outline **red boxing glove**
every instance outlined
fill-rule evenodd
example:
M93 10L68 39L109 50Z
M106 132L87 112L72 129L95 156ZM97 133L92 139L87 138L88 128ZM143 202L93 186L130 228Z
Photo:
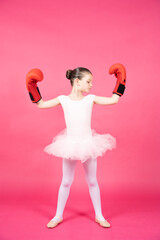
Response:
M41 70L39 69L34 69L30 70L27 74L26 79L26 86L29 93L30 98L34 104L35 103L36 103L42 98L38 87L37 88L37 83L38 81L42 81L43 79L43 74Z
M113 91L113 93L118 94L116 95L122 96L124 92L125 88L126 80L126 71L123 65L119 63L115 64L113 64L109 69L109 74L115 74L115 75L117 79L116 85Z

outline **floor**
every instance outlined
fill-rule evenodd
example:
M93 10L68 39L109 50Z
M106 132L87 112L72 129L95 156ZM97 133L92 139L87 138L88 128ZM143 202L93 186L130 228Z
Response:
M53 229L49 229L45 226L54 215L56 206L57 193L51 194L49 191L44 194L40 194L36 192L18 193L11 193L5 194L1 197L0 214L0 240L16 240L20 239L27 240L39 240L43 239L48 240L55 238L59 240L74 239L78 240L87 239L103 239L105 238L115 240L160 240L160 197L154 194L147 193L125 192L118 193L118 192L101 192L102 200L102 208L104 217L110 222L111 226L110 228L104 228L102 227L94 221L94 213L90 198L87 192L79 195L79 192L72 191L69 196L65 209L63 217L64 219L62 223L61 223Z

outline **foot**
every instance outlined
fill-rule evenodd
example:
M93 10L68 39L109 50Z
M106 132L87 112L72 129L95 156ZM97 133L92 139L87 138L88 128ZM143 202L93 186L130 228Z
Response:
M103 220L98 219L98 217L95 217L95 222L99 223L102 227L110 227L110 223L106 220L105 219Z
M56 227L59 223L63 221L63 218L58 216L55 216L54 218L50 220L50 221L47 225L48 228L52 228Z

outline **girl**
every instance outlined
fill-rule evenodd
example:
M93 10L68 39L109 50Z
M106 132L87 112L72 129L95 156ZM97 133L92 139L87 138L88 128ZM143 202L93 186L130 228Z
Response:
M84 96L83 93L88 93L92 86L93 77L91 72L87 68L79 67L73 70L67 70L66 74L67 80L69 78L72 89L70 95L61 95L49 101L43 101L40 94L40 99L36 103L38 108L50 108L61 104L64 113L66 128L53 138L53 140L51 144L45 147L44 151L55 156L63 158L62 165L63 163L63 175L58 194L57 208L55 216L50 221L47 225L48 228L53 228L63 221L63 213L69 194L71 185L73 181L75 169L78 159L82 162L85 174L85 176L89 189L90 196L92 201L95 213L95 221L103 227L110 227L110 225L104 217L102 213L101 204L100 191L96 176L97 168L97 157L103 155L107 150L111 150L116 147L116 139L109 134L99 134L93 129L91 129L91 116L93 104L107 105L118 103L119 98L123 93L124 89L120 91L115 91L112 97L102 97L91 94ZM116 71L114 73L117 78ZM37 87L39 95L40 93Z

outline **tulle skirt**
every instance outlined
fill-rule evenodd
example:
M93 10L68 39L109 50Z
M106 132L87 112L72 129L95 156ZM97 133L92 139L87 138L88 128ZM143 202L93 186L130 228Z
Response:
M99 156L103 156L104 154L107 150L111 150L116 147L116 140L112 135L108 134L99 134L93 129L91 129L91 135L83 137L75 137L69 136L68 137L66 128L63 130L57 135L53 138L52 143L45 147L44 151L55 156L63 158L67 158L71 160L81 160L82 163L86 161L87 159L92 158L96 158Z

